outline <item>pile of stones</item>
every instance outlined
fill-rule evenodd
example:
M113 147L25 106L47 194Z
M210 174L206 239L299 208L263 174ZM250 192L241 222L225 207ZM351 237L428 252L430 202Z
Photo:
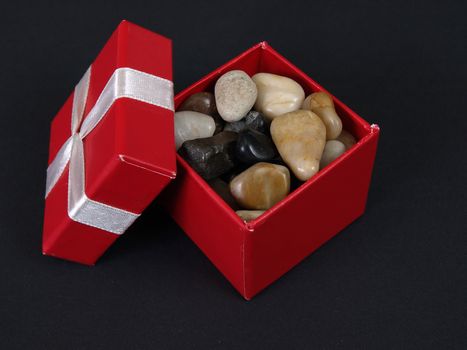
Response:
M268 73L259 73L251 77L242 70L232 70L222 75L215 84L214 93L202 92L191 95L182 103L175 114L175 142L177 151L190 165L224 200L245 221L253 220L287 196L291 190L310 178L356 143L355 137L342 128L342 122L335 110L332 98L326 92L315 92L306 97L303 88L295 81L287 77Z

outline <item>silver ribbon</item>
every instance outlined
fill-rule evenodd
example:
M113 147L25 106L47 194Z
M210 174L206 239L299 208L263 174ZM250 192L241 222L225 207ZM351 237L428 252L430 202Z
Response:
M129 68L119 68L115 70L93 107L85 117L84 112L88 94L91 71L91 66L75 88L73 101L71 123L71 136L62 146L47 169L46 198L54 187L69 163L68 194L68 214L71 219L80 223L120 235L130 226L139 215L131 212L89 199L85 193L85 162L83 140L99 123L116 100L120 98L128 98L154 105L173 111L173 83L165 79Z

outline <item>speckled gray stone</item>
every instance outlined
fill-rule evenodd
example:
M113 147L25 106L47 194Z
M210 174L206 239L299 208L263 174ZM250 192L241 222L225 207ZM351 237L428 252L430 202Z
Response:
M223 119L228 122L234 122L243 118L251 109L256 101L257 93L256 85L253 81L244 71L238 70L232 70L222 75L217 81L215 85L215 93L216 104L218 112Z

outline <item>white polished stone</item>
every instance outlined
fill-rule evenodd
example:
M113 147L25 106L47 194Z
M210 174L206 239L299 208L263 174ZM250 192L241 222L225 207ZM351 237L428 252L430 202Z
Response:
M256 84L258 91L258 95L254 109L264 114L265 117L271 120L280 115L285 113L294 111L299 109L303 102L305 95L303 88L295 81L287 77L269 73L257 73L252 78Z
M346 151L346 147L345 146L342 142L335 140L330 140L326 142L324 149L323 154L320 161L320 166L321 170L323 168L332 162Z
M176 112L174 117L175 144L177 151L185 141L201 138L205 138L213 136L216 127L214 119L208 115L192 111L183 111L179 112Z

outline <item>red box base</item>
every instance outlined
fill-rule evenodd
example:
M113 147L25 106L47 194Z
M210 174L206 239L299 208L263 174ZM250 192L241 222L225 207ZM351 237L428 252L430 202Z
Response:
M236 214L182 158L177 155L178 173L176 180L165 190L163 203L174 219L241 294L245 299L250 299L347 226L364 212L379 135L379 128L366 122L333 96L337 111L343 122L344 128L352 133L358 140L357 144L257 219L245 224ZM201 91L212 91L216 80L225 72L239 68L251 75L262 71L287 76L301 84L307 94L326 90L275 51L267 43L262 42L232 60L175 96L175 107L179 106L188 96Z

